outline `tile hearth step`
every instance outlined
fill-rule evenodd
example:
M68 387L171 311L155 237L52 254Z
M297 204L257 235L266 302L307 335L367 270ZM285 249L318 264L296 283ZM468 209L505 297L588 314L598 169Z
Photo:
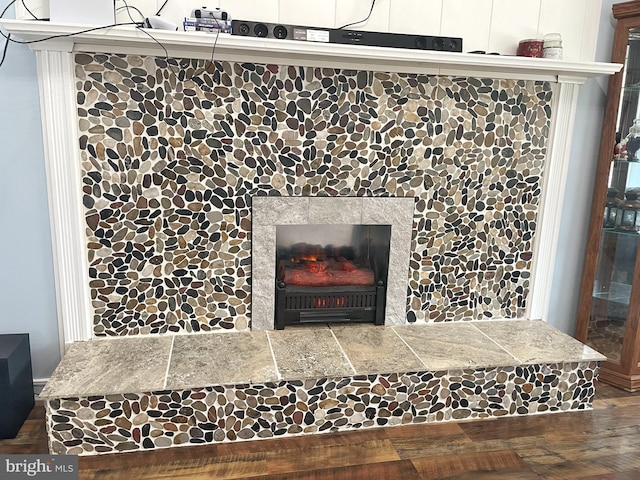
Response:
M46 401L50 449L53 453L89 455L241 440L260 439L382 426L572 411L592 408L594 382L602 355L542 322L516 320L380 327L361 325L287 327L284 331L220 333L94 340L72 345L40 396Z

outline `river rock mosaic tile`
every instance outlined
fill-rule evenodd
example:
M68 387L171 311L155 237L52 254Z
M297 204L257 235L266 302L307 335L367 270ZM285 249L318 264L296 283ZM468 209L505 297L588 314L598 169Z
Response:
M450 421L590 409L595 392L593 382L597 375L598 361L492 368L328 378L249 385L217 386L187 390L98 396L49 400L46 405L50 447L52 453L86 455L156 449L167 447L248 440L418 423Z
M78 116L90 286L94 310L94 334L99 336L250 328L251 278L251 198L256 195L293 196L392 196L416 198L407 302L408 322L450 321L483 318L522 318L526 308L551 109L551 87L543 82L386 73L226 62L183 60L169 67L163 58L80 53L75 58Z

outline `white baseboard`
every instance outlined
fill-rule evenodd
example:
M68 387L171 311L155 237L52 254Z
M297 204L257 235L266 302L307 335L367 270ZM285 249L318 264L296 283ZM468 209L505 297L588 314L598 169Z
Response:
M44 378L34 378L33 381L34 392L36 399L37 400L41 391L42 391L44 387L49 380L49 376Z

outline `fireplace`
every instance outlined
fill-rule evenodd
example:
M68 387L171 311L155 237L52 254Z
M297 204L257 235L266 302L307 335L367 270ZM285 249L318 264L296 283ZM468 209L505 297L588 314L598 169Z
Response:
M401 325L407 323L409 264L411 254L415 204L414 197L311 197L257 196L252 198L252 330L271 330L289 324L313 322L370 322L381 325ZM279 306L285 310L284 316L278 313Z
M65 343L104 336L274 329L276 228L279 224L373 224L377 222L393 225L384 325L496 318L540 318L546 309L552 267L536 258L553 258L559 213L552 208L561 196L577 87L575 77L561 76L519 59L500 59L508 70L486 63L494 79L467 75L485 72L475 57L462 68L431 75L422 74L422 59L409 62L398 71L339 70L221 61L211 73L196 59L184 65L203 73L203 83L185 85L158 57L42 50L43 114L47 120L49 182L61 325ZM311 196L320 202L341 201L340 217L352 214L351 202L362 201L358 219L315 219ZM256 216L254 199L283 202L287 208ZM302 223L286 209L307 202L307 212ZM130 221L140 213L155 219L152 226ZM119 226L113 238L103 238L103 224ZM408 202L407 212L396 215L394 202ZM538 80L504 80L505 71L515 75ZM409 216L394 224L394 216ZM324 55L317 62L333 62ZM543 196L546 213L539 207Z
M340 225L282 225L276 227L276 301L275 324L277 329L283 329L285 325L324 322L340 323L351 322L370 322L380 325L384 324L385 289L387 281L391 230L391 225Z

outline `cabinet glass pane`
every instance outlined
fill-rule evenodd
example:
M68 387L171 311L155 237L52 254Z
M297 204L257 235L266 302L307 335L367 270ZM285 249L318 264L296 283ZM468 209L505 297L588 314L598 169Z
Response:
M616 132L625 147L621 158L636 161L640 160L640 136L629 135L630 131L633 131L634 121L640 118L640 33L638 29L632 29L629 33L629 39L627 48L623 82L623 89L621 93L616 129Z
M603 229L593 294L593 299L588 331L587 343L613 361L619 361L621 352L630 298L638 242L640 235L611 229Z

